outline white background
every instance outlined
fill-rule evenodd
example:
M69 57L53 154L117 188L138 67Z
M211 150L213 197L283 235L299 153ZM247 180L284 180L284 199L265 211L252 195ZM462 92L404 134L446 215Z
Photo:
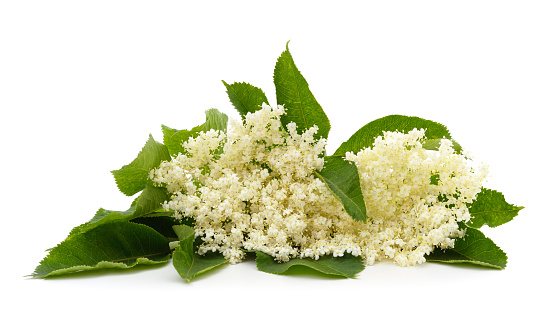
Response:
M557 103L557 4L553 1L472 1L294 2L268 2L160 1L2 1L0 5L0 117L2 177L1 272L3 303L17 301L17 307L54 304L59 307L129 306L166 306L283 307L356 305L368 307L429 306L480 308L489 305L556 305L553 296L555 286L556 144L553 106ZM186 284L170 265L126 271L108 271L49 280L24 279L45 255L44 250L63 240L71 228L90 219L99 207L125 211L133 199L119 193L109 171L131 162L151 133L161 142L160 124L187 129L204 122L204 110L214 107L234 118L239 118L229 102L222 82L247 81L263 89L272 103L276 102L272 77L274 65L289 39L294 60L332 123L328 153L367 122L389 114L414 115L444 123L457 141L490 167L491 176L486 186L503 192L510 203L526 207L514 221L495 229L482 230L509 254L508 268L502 271L428 263L414 268L401 268L387 261L366 268L355 280L325 279L311 275L279 276L258 272L253 261L221 268Z

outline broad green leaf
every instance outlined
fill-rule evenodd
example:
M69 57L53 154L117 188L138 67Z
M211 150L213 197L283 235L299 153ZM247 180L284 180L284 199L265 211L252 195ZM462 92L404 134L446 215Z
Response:
M177 220L170 216L143 216L145 217L140 217L130 220L130 222L136 223L148 226L152 228L159 233L169 240L177 240L178 238L176 234L173 229L173 225L174 226L181 223Z
M129 268L139 264L155 264L167 262L170 256L169 242L161 235L151 228L143 225L129 222L119 222L102 225L90 230L67 239L51 250L48 255L41 262L32 275L37 278L41 278L81 271L106 268Z
M376 138L383 135L383 131L397 131L407 133L415 128L419 129L423 128L426 129L425 134L426 139L423 145L424 148L434 150L438 149L441 138L451 139L450 133L446 127L439 123L417 117L398 115L392 115L377 119L365 125L356 132L335 151L334 155L340 155L344 156L347 152L351 152L356 153L365 148L372 147ZM459 152L460 145L453 141L455 150Z
M261 109L262 103L269 103L264 93L261 89L244 82L240 83L227 84L226 82L222 81L227 89L227 93L229 97L230 101L243 118L245 118L246 113L253 113L256 111Z
M118 170L113 170L112 173L121 192L128 196L131 196L144 189L148 180L150 170L159 166L162 161L166 161L171 160L167 147L155 141L151 135L149 135L149 139L137 157L129 164L124 166Z
M450 263L468 263L499 269L505 269L507 262L507 256L493 241L485 236L481 231L471 228L467 228L466 235L462 238L456 239L454 248L445 250L437 249L426 258L427 261Z
M158 211L156 212L132 219L131 222L142 224L150 227L154 229L165 237L170 240L178 240L178 237L175 232L174 226L179 225L186 225L192 227L195 225L195 220L190 217L184 217L181 219L177 219L174 217L175 211Z
M222 255L217 252L209 252L202 256L194 252L194 245L195 233L193 229L186 225L178 225L173 227L176 234L177 234L180 241L178 246L173 253L173 264L180 276L188 282L193 278L198 275L226 263L226 259Z
M210 131L211 129L225 131L227 127L228 117L226 114L220 112L216 109L210 109L205 111L206 117L206 122L189 130L178 130L162 125L163 137L163 143L167 146L171 156L175 156L180 153L184 153L183 143L191 137L194 138L198 136L200 132Z
M477 196L473 203L468 205L470 214L473 218L466 225L477 229L481 227L485 224L491 227L496 227L512 220L523 207L518 207L508 203L505 200L503 194L497 191L484 188L481 191Z
M156 211L162 208L161 204L165 201L169 199L169 194L165 188L157 187L147 184L143 191L133 202L130 208L125 211L113 211L100 208L91 220L81 225L74 228L70 233L70 237L76 234L82 233L101 225L113 222L121 222L134 219Z
M352 162L346 161L343 157L337 156L327 156L325 160L324 168L320 171L315 172L318 178L322 180L329 188L337 198L343 204L345 209L350 216L356 220L364 222L367 220L366 208L362 192L357 168Z
M261 271L276 274L284 274L289 269L294 266L299 266L308 267L324 274L334 275L349 278L354 278L356 274L364 269L365 267L362 261L361 257L355 257L350 254L346 254L341 257L334 257L331 255L326 255L321 257L317 260L311 259L292 259L284 263L277 263L270 255L257 251L256 254L256 260L257 268Z
M285 106L286 114L280 117L282 123L285 128L289 122L295 122L297 125L298 134L315 125L319 128L316 135L327 139L330 128L330 123L324 111L311 92L307 82L295 65L287 44L286 49L277 60L274 72L274 83L276 88L277 104Z
M180 241L189 240L191 239L193 245L193 239L195 239L195 232L193 228L189 226L185 225L176 225L172 227L174 231L178 237Z

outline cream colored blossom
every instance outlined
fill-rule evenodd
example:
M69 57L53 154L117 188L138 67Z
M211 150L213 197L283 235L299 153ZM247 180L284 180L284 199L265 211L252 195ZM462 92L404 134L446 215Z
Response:
M257 250L271 255L280 261L287 261L315 243L317 238L327 240L332 236L334 225L331 220L349 219L323 182L313 176L313 171L323 169L323 154L326 139L313 139L318 127L310 128L301 134L297 134L296 125L291 122L284 131L280 119L285 110L280 106L275 109L263 104L261 111L246 114L244 123L232 121L226 133L213 131L202 133L184 143L185 153L178 155L173 161L164 163L151 174L154 183L164 183L172 194L172 199L164 204L164 208L175 210L177 217L189 216L195 219L196 236L201 237L203 243L199 248L200 254L210 251L219 251L232 263L240 262L244 255L243 250Z
M465 157L454 153L449 140L442 140L439 151L426 151L421 144L425 130L414 130L408 133L386 132L375 140L374 147L365 149L356 154L346 153L346 159L354 162L358 168L369 221L364 223L353 220L323 182L314 176L314 172L323 169L326 140L313 138L319 128L315 126L299 134L294 122L283 128L280 118L285 112L281 105L274 109L265 103L259 111L247 114L243 122L232 121L226 133L210 130L184 142L185 152L150 173L154 183L165 184L172 196L163 206L168 210L174 210L177 218L192 217L195 221L194 232L203 241L198 253L221 252L232 264L241 261L245 255L244 250L256 250L272 255L278 262L297 257L318 259L324 255L343 256L347 254L363 257L368 265L387 257L402 266L416 265L424 262L424 257L437 247L447 248L454 246L454 239L463 235L457 223L471 219L466 204L472 201L480 190L485 171L474 172ZM430 184L431 176L438 177L438 185Z
M376 260L387 258L393 259L398 265L405 266L417 265L426 261L424 256L432 252L436 247L449 248L454 246L454 239L463 236L463 231L459 229L458 223L467 221L471 218L466 204L472 202L481 189L481 184L486 176L486 171L482 167L476 173L464 156L455 153L449 140L442 140L438 151L426 151L421 144L426 131L415 129L406 134L398 132L386 132L375 140L374 147L361 150L358 154L347 153L345 158L357 164L368 216L372 218L367 227L370 231L361 240L361 245L364 249L366 261L370 265ZM438 177L438 184L431 183L432 177Z

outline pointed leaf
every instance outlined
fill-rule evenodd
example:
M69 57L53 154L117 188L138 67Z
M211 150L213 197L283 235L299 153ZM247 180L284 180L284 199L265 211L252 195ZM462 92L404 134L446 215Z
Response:
M316 136L320 137L327 138L330 128L330 123L325 113L311 92L307 82L295 65L287 45L286 49L278 59L274 72L274 83L276 88L277 104L285 106L286 114L281 117L281 122L285 128L289 122L296 122L298 133L301 133L316 124L319 129Z
M112 171L112 173L121 192L128 196L131 196L144 189L148 180L148 176L151 169L158 167L162 161L166 161L171 160L167 147L155 141L151 135L149 135L149 139L137 157L129 164L122 167L121 169Z
M158 211L153 213L149 214L130 220L132 222L142 224L150 227L154 229L169 240L174 241L178 240L178 236L174 230L174 226L179 225L186 225L192 227L195 225L195 220L190 217L184 217L180 219L177 219L174 217L175 213L174 211Z
M217 252L208 252L202 256L194 252L194 245L195 233L193 229L186 225L178 225L173 227L175 232L178 236L180 241L178 246L173 253L173 264L180 276L188 282L193 278L198 275L226 263L226 259L222 255Z
M496 227L512 220L523 207L518 207L508 203L505 200L503 194L497 191L483 188L477 196L473 203L468 205L470 214L473 218L465 225L475 228L479 228L485 224L491 227Z
M211 129L215 130L226 131L228 119L227 115L218 111L217 109L210 109L205 112L206 116L206 122L189 130L178 130L162 125L163 137L163 143L167 146L171 156L175 156L180 153L184 153L183 143L191 137L194 138L199 135L200 132L210 131Z
M342 204L349 215L356 220L364 222L367 220L366 208L361 188L357 167L352 162L346 161L343 157L337 156L327 156L325 160L324 168L320 171L316 171L315 174L323 181Z
M276 274L284 274L289 269L294 266L301 266L313 269L324 274L334 275L349 278L354 278L356 274L364 269L365 267L362 261L361 257L355 257L350 254L346 254L341 257L334 257L331 255L326 255L321 257L317 260L311 259L292 259L284 263L277 263L270 255L257 251L256 254L256 260L257 268L261 271Z
M175 219L171 216L144 216L142 217L135 218L129 221L135 223L136 223L148 226L152 228L160 234L164 236L168 240L178 240L178 237L174 231L173 226L180 224L180 220Z
M335 151L334 155L340 155L344 156L347 152L351 152L356 153L365 148L372 147L376 138L383 135L383 131L397 131L407 133L415 128L419 129L423 128L426 129L425 134L425 140L423 147L427 149L437 150L440 144L440 139L444 138L451 139L450 133L446 127L439 123L417 117L413 117L400 115L392 115L377 119L365 125L356 132ZM453 142L455 150L459 152L460 147L457 143Z
M174 225L173 228L180 241L187 240L191 239L190 238L194 239L195 237L195 232L193 228L189 226L185 225Z
M51 250L36 269L32 276L40 278L80 271L107 268L129 268L139 264L154 264L168 262L170 255L169 243L164 237L151 228L140 224L124 222L106 224L67 239Z
M264 93L261 89L244 82L240 83L227 84L226 82L222 81L227 89L227 93L229 97L230 101L243 118L245 118L246 113L253 113L256 111L261 109L262 103L269 103Z
M507 262L507 256L492 240L488 238L480 231L472 228L467 228L466 235L462 238L456 239L454 248L445 250L437 249L426 258L427 261L447 263L468 263L499 269L505 269Z
M74 228L70 233L70 237L76 234L82 233L101 225L113 222L119 222L128 221L156 211L162 208L161 204L165 201L169 199L169 194L165 188L157 187L147 184L143 191L133 202L130 208L125 211L113 211L100 208L91 220L81 225Z

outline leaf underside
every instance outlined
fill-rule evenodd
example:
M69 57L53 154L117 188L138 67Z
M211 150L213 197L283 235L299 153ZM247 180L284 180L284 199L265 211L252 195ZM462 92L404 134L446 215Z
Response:
M497 227L512 220L523 207L518 207L506 202L503 194L497 191L484 188L481 191L477 196L473 203L468 205L470 214L472 218L466 225L477 229L483 226L484 224L490 227Z
M143 225L129 222L118 222L105 224L67 239L54 248L50 250L48 256L43 259L32 275L36 278L41 278L81 271L108 268L129 268L139 264L155 264L167 262L170 257L169 243L164 237L151 228Z
M437 249L426 257L426 261L448 263L469 263L492 268L501 269L505 269L507 262L507 256L492 240L488 238L480 231L472 228L468 228L464 237L456 240L454 248L445 250Z
M397 131L407 133L415 128L419 129L423 128L426 129L425 134L425 140L423 144L423 148L434 150L438 149L442 138L451 139L450 133L445 126L439 123L421 118L412 116L395 115L391 115L377 119L365 125L357 131L335 151L334 155L339 155L343 156L348 152L358 153L361 150L368 147L373 147L376 138L383 135L383 131ZM453 148L459 153L461 148L459 144L453 141Z
M210 109L205 112L206 116L206 122L189 130L178 130L162 125L163 137L164 146L166 145L171 156L175 157L180 153L184 153L183 143L189 139L190 137L195 138L202 132L210 131L211 129L215 130L226 131L228 119L227 115L218 111L217 109Z
M297 123L297 130L300 134L315 125L319 126L318 127L317 137L327 138L330 128L330 123L324 111L311 92L307 82L295 65L287 45L286 49L277 60L274 72L274 82L276 90L277 104L285 106L286 114L281 116L281 122L285 128L291 122Z
M349 215L356 220L364 222L367 220L366 208L361 188L357 167L350 162L339 156L327 156L325 160L324 168L320 171L316 171L315 174L324 182L343 205Z
M321 257L317 260L311 259L291 259L290 261L283 263L277 263L270 255L257 251L256 254L256 260L257 268L261 271L276 274L284 274L289 269L294 266L301 266L310 268L324 274L339 276L347 278L354 278L356 274L364 269L365 267L362 261L361 257L355 257L349 254L346 254L342 257L334 257L331 255L326 255Z

